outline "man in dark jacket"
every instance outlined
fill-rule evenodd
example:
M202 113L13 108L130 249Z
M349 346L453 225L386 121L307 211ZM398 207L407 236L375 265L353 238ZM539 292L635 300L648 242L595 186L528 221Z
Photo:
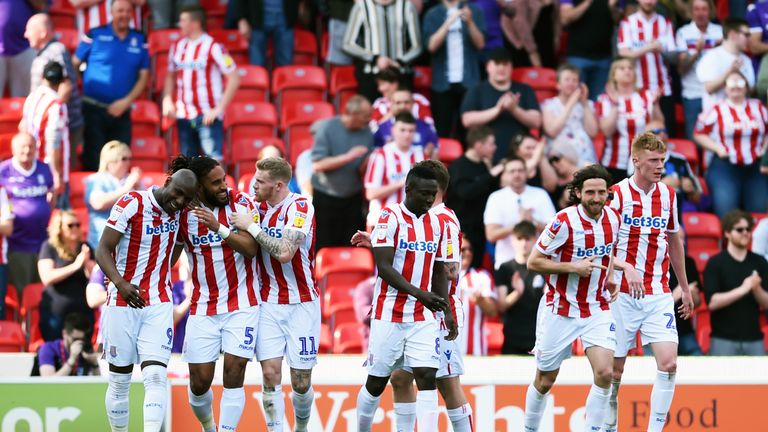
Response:
M293 61L294 39L294 28L298 14L298 0L233 0L234 15L237 21L238 29L245 39L249 41L249 63L256 65L265 66L266 62L267 41L270 35L273 39L273 51L275 55L275 61L277 66L291 65Z

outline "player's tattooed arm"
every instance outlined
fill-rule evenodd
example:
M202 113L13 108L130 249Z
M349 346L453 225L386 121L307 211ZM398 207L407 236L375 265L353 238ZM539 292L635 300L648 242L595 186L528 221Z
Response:
M282 238L271 237L266 232L261 231L256 238L261 247L273 257L282 263L286 263L291 260L305 239L306 235L302 232L290 229L284 230Z
M452 281L458 278L460 269L459 263L455 262L445 262L444 265L444 270L446 274L447 281Z

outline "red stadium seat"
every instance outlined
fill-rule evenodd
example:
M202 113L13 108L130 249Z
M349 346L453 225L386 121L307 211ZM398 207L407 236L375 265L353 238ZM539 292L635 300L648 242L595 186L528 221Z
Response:
M266 146L276 146L283 156L286 152L284 143L279 138L271 137L262 137L264 138L244 139L238 139L233 141L228 159L230 164L235 167L234 172L238 178L246 174L251 174L255 172L255 164L258 160L261 152Z
M361 328L362 324L358 323L345 323L337 327L334 332L334 341L333 352L336 354L359 354L363 353L363 338L361 332Z
M369 249L352 247L331 247L318 250L316 257L315 276L322 293L333 287L336 289L341 289L338 287L347 287L347 289L352 289L361 281L372 275L374 267L372 254Z
M710 258L720 252L720 248L691 248L689 245L689 252L690 256L694 259L698 271L703 274L706 265Z
M333 335L328 325L324 323L321 323L320 333L319 350L319 354L328 354L332 353L333 343Z
M353 309L353 303L355 288L356 285L348 284L338 285L326 285L325 290L322 312L324 318L327 319L337 312L346 309Z
M159 97L161 96L164 89L165 81L167 73L168 60L167 53L163 53L152 61L152 68L150 90Z
M668 141L669 149L684 156L691 166L694 173L698 173L699 165L699 160L698 149L694 142L690 140L678 138L670 138Z
M306 30L296 29L294 32L294 46L293 65L316 65L318 62L318 47L317 40L314 34Z
M282 66L277 68L273 71L272 80L272 89L273 99L278 107L293 101L303 102L314 101L324 101L326 90L326 77L325 72L322 68L315 66Z
M460 142L456 140L448 138L439 138L439 144L438 159L446 165L450 165L453 161L457 159L463 155L463 148Z
M414 66L414 74L413 83L415 92L420 93L428 98L431 93L432 75L432 71L431 67L427 66Z
M11 142L14 135L13 133L8 133L0 135L0 161L7 159L12 157L12 153Z
M242 36L238 30L234 30L219 28L208 31L215 41L223 45L233 59L238 64L248 64L248 41Z
M345 106L346 100L357 93L358 85L355 77L354 66L338 66L331 69L330 86L330 94L333 99L333 102L339 112L342 112Z
M573 342L572 347L572 354L576 356L581 356L585 354L585 350L584 349L583 344L580 338L578 338Z
M86 178L95 172L85 171L76 171L70 173L70 205L73 207L86 207L85 199L84 196L86 188Z
M305 134L311 134L310 129L313 123L318 120L333 117L336 111L331 103L319 101L321 102L297 102L287 103L282 106L280 121L280 129L283 133L283 139L290 145L292 135L304 133Z
M246 193L250 195L251 193L249 186L255 174L254 172L250 174L246 174L241 176L238 181L237 188L240 191Z
M156 136L150 136L146 137L139 137L134 139L131 146L132 160L132 165L140 167L144 171L164 171L167 169L168 155L167 143L164 139Z
M48 9L48 13L54 26L56 29L63 28L68 28L72 29L76 28L76 10L71 4L69 0L53 0Z
M200 5L205 9L206 15L213 16L225 16L227 8L228 0L201 0ZM208 28L213 28L209 24Z
M330 318L329 322L334 329L343 324L348 323L358 323L357 316L355 311L353 305L349 304L347 307L337 308Z
M24 352L25 341L21 325L19 323L12 321L0 321L0 352Z
M132 136L140 136L144 137L159 136L161 119L160 114L160 110L157 104L148 100L136 100L132 105L131 113L132 131Z
M314 142L312 138L304 138L302 139L294 139L292 143L289 146L289 161L292 167L295 167L298 159L301 154L313 147L313 142Z
M40 316L39 313L39 306L41 302L44 286L40 283L34 283L26 286L22 291L22 303L21 314L25 327L28 347L28 351L34 352L41 343L42 337L39 327Z
M54 33L56 39L62 43L67 49L70 53L74 53L79 43L79 35L77 29L73 28L66 28L62 27L56 29Z
M166 172L142 172L141 182L144 188L148 188L151 186L157 186L161 187L164 185L168 175Z
M711 317L708 308L704 299L703 293L701 293L702 299L701 305L697 310L695 314L695 329L697 341L703 353L708 354L710 350L711 336Z
M501 354L501 350L503 345L504 337L503 328L503 324L499 323L485 323L485 330L486 344L488 348L488 355L497 355Z
M0 134L12 133L14 134L18 132L19 128L19 122L22 120L23 106L25 99L24 97L12 97L8 98L0 98ZM0 93L2 93L2 89L0 89Z
M0 317L0 320L18 321L20 316L20 305L16 288L12 284L8 283L5 297L6 313L6 317Z
M524 68L514 68L512 74L512 80L529 85L534 91L539 102L543 100L557 95L557 85L556 70L554 69L539 67L526 67Z
M174 29L162 29L150 31L148 38L148 46L149 54L153 57L159 54L169 53L170 47L179 41L182 37L179 29L172 28Z
M224 119L224 127L228 132L228 141L231 142L238 139L252 139L257 137L274 136L277 125L277 114L275 108L272 104L265 102L256 102L248 103L239 102L232 103L227 107Z
M683 226L685 227L688 246L690 250L705 250L719 249L720 245L722 232L719 218L715 214L705 213L692 212L683 214Z
M267 70L263 67L254 65L243 65L238 67L238 74L240 78L240 85L233 99L234 102L239 102L268 101L269 91L269 78Z

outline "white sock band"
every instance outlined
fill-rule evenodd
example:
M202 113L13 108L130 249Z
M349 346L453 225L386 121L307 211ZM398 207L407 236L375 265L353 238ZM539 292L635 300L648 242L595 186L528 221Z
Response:
M237 427L245 405L246 399L243 387L237 388L225 388L224 387L220 404L220 417L218 430L221 432L230 431L235 431Z
M467 403L458 408L446 410L452 425L454 432L472 432L473 427L472 420L472 409L471 404Z
M438 408L438 394L436 389L434 390L420 390L417 393L416 408L417 423L419 432L437 432Z
M307 392L302 394L293 391L292 396L292 400L296 424L295 429L296 432L301 432L305 431L311 414L312 404L314 400L314 392L312 387L310 386Z
M528 388L526 394L526 401L524 419L524 431L527 432L538 431L542 416L546 407L549 392L541 395L532 383Z
M665 372L657 370L656 379L654 383L651 395L650 408L650 415L648 427L648 432L660 432L663 428L674 396L675 384L675 372Z
M591 431L600 430L603 426L608 408L608 404L610 396L610 388L602 388L594 384L591 387L586 403L585 424L584 431Z
M368 391L365 386L362 386L358 394L356 409L358 426L358 432L370 432L371 430L374 416L379 405L380 396L376 397L371 395Z
M201 424L205 432L215 432L216 425L213 416L212 405L214 397L211 389L201 395L195 395L192 391L190 387L188 387L188 396L191 409Z
M281 432L283 429L283 425L282 421L285 413L285 404L282 390L280 385L276 386L274 391L263 390L263 405L265 416L267 423L267 427L270 432Z
M414 430L416 421L416 414L417 410L415 402L410 402L404 403L394 402L394 409L396 417L395 422L396 422L397 432L410 432Z
M109 372L108 379L108 388L105 397L105 405L109 422L113 432L127 432L129 420L129 397L131 374L125 374Z

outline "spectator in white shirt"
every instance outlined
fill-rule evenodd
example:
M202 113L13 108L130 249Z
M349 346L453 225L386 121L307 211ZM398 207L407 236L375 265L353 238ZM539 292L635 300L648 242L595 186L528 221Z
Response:
M754 88L755 82L754 70L750 58L743 53L749 48L750 33L748 23L742 19L730 17L723 20L723 32L724 40L720 46L708 51L699 62L696 68L696 74L699 80L704 86L705 91L703 95L702 109L705 113L718 102L725 98L725 82L728 75L732 72L739 72L746 78L749 88Z
M705 92L704 86L697 76L696 69L699 61L705 53L714 48L722 41L722 26L710 22L713 12L710 6L710 0L693 0L691 4L692 21L678 29L676 36L677 50L684 52L678 65L678 71L681 77L682 91L682 101L685 119L685 135L686 139L692 139L696 121L702 110L702 97Z
M577 149L579 156L579 165L593 164L598 161L592 141L598 131L598 124L593 105L589 98L589 91L586 85L580 81L580 71L576 66L569 64L562 64L557 71L557 81L558 95L543 102L541 106L544 132L547 138L549 148L555 142L567 142Z
M551 200L545 189L526 185L526 168L525 163L522 159L515 157L506 161L502 178L502 184L508 185L490 195L485 209L484 220L487 240L496 243L494 265L496 269L501 264L514 258L515 252L512 243L512 234L515 226L518 222L526 220L534 223L539 231L555 216L555 210Z

